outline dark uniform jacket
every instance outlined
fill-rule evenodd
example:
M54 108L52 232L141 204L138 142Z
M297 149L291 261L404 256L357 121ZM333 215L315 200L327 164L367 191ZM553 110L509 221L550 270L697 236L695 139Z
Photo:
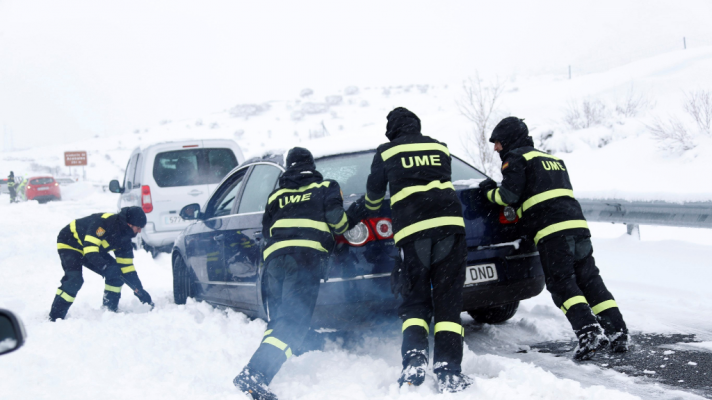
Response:
M263 236L267 239L263 255L266 264L271 258L281 255L295 253L312 253L316 256L328 256L335 243L333 234L343 234L349 227L348 219L343 208L343 200L338 182L331 180L325 180L317 170L303 170L290 168L280 177L279 188L270 194L263 218Z
M99 213L75 220L61 230L58 236L58 250L72 250L81 253L86 261L100 271L105 270L104 265L118 264L124 278L133 289L142 287L133 263L133 246L131 240L134 235L133 230L128 226L124 217L118 214L106 213ZM114 252L115 259L107 253Z
M390 189L390 202L395 243L399 246L407 242L423 238L441 237L453 234L465 234L462 207L451 181L451 159L449 151L445 144L420 133L418 124L417 131L400 130L391 142L380 145L373 160L367 183L366 208L374 212L382 206L388 184Z
M509 205L514 207L528 235L537 243L544 238L565 235L590 235L581 207L574 197L573 190L564 161L556 157L540 151L528 145L510 150L504 155L502 167L503 180L500 188L488 191L487 197L490 201L504 206Z

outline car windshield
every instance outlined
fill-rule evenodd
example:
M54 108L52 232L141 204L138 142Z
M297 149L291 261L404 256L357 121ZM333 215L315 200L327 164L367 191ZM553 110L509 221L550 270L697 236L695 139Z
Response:
M372 161L375 152L360 153L332 156L315 160L317 170L323 175L325 179L331 179L336 180L341 188L345 199L347 199L352 196L359 196L365 193L367 178L369 174ZM452 157L452 181L475 179L486 179L485 175L466 163L456 157Z
M229 172L237 165L237 161L232 151L228 149L212 148L214 149L197 149L170 151L157 154L153 165L153 175L159 187L171 187L218 183Z
M50 184L54 182L54 179L52 178L36 178L31 180L30 180L29 184L32 185L39 185Z

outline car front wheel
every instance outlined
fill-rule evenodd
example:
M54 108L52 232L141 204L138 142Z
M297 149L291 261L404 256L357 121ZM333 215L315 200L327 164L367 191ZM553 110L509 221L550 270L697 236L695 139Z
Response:
M473 310L467 310L468 314L477 322L479 323L498 324L506 321L513 317L516 313L519 305L519 301L499 306Z
M188 297L193 297L192 290L192 281L191 276L180 254L178 254L174 257L173 264L173 279L174 301L177 304L185 304Z

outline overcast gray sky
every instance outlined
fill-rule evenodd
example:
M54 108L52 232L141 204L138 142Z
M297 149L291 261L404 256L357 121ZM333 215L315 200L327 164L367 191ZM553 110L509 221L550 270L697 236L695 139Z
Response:
M191 118L241 103L293 98L304 87L334 91L349 86L456 83L478 70L481 74L507 76L544 72L564 74L569 63L580 69L594 70L680 47L682 36L712 38L710 1L700 0L673 2L648 0L579 2L553 0L529 1L372 1L344 2L320 0L251 2L232 0L183 1L178 0L66 1L0 0L0 127L12 132L16 148L123 132L151 126L164 119ZM616 24L616 34L624 37L609 37L610 25Z

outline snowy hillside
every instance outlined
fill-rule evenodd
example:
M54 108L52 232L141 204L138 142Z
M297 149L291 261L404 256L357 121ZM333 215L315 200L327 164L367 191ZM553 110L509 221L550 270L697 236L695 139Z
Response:
M706 162L712 155L712 133L697 133L697 127L684 111L685 98L692 92L705 90L712 94L712 46L693 50L682 50L642 60L605 72L582 76L572 80L542 76L526 79L515 75L508 77L479 77L485 90L498 82L502 92L488 126L488 133L502 116L513 115L525 118L537 146L563 157L569 166L576 191L579 195L677 200L712 200L712 189L700 182L700 177L712 174L712 163ZM470 142L474 125L463 116L459 107L465 96L461 81L446 85L423 84L389 87L344 87L321 93L306 89L290 97L267 102L229 105L222 111L207 115L198 115L136 130L122 135L6 153L0 158L0 171L11 170L26 176L50 171L68 174L69 170L63 166L63 150L87 150L89 161L86 173L88 181L105 184L111 179L121 179L130 152L136 147L163 141L204 138L231 138L239 144L248 158L298 145L310 148L317 153L338 143L339 148L347 149L374 147L385 140L385 116L393 107L404 106L416 112L423 122L423 132L447 143L454 153L482 167L475 159L477 151ZM667 122L670 117L677 117L687 126L693 148L683 150L655 139L650 129L658 121ZM595 115L588 120L582 112L585 105L595 108ZM494 172L500 160L495 156ZM582 114L577 117L570 116L578 110ZM82 174L76 167L72 174Z

